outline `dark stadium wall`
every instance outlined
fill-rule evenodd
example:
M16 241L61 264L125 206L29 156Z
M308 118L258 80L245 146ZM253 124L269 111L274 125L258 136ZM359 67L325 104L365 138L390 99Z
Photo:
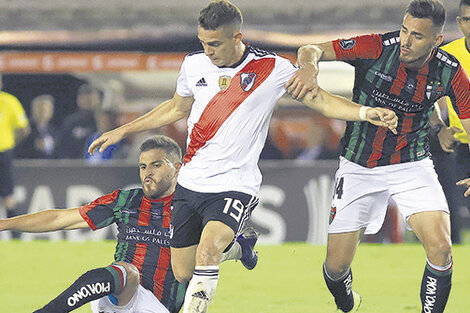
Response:
M336 161L297 165L291 162L278 163L266 161L261 164L261 169L264 177L262 186L259 194L260 204L253 212L251 222L262 235L261 242L275 244L287 241L306 242L317 244L324 244L326 240L330 203L330 198L334 172L337 165ZM16 161L14 174L16 182L15 193L19 202L19 213L31 213L50 208L59 208L76 207L87 203L118 188L130 188L139 185L138 172L135 165L117 163L103 164L99 166L87 165L83 162L76 162L68 160L46 161L37 160L33 163L25 161ZM21 234L27 238L48 238L59 239L63 238L76 239L77 234L55 233L45 235ZM101 238L83 231L82 235L78 237L82 239ZM112 234L108 232L103 235L107 239L112 239Z
M28 116L30 116L30 105L32 100L39 95L48 94L52 95L55 100L55 107L52 122L55 126L59 127L65 117L70 114L76 111L77 107L76 98L77 100L77 89L86 82L70 74L13 74L11 73L2 75L3 91L4 91L16 96L22 104Z

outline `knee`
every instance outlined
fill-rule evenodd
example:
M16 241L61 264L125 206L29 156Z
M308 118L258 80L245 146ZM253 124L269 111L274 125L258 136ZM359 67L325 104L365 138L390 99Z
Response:
M194 266L187 262L189 260L184 260L180 261L176 258L172 258L171 261L171 267L176 280L181 283L184 283L190 281L192 277L194 269Z
M172 265L173 273L175 277L175 278L178 282L183 283L187 282L191 280L193 274L193 270L191 268L191 270L184 268Z
M137 268L133 265L129 263L120 261L121 262L116 262L115 264L122 266L126 271L126 287L137 287L140 283L140 274Z
M436 265L443 266L447 265L450 262L452 253L452 246L450 238L443 238L433 242L428 245L426 249L428 260L432 263Z
M327 273L333 280L337 279L341 277L349 270L350 266L350 264L346 262L342 262L338 260L332 261L328 259L325 262L324 266Z

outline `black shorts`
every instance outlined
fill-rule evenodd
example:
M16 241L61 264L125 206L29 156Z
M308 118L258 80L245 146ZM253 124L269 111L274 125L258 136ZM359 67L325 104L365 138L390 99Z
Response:
M237 234L241 231L251 215L251 213L258 203L258 198L241 192L232 191L217 193L202 193L189 190L177 184L172 203L173 208L171 222L172 235L170 241L171 247L178 248L188 247L199 243L202 231L205 225L212 220L221 222L228 226Z
M14 182L13 184L12 166L13 154L13 150L8 150L0 153L0 197L5 197L13 194Z

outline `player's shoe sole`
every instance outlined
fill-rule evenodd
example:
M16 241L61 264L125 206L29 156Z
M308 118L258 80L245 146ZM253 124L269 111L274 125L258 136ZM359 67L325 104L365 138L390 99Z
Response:
M242 251L242 256L240 260L245 267L249 270L251 270L256 266L258 261L258 257L257 253L254 248L259 236L259 233L255 231L252 227L246 227L242 232L237 238L237 242L240 244Z
M348 311L344 313L358 312L358 310L361 304L362 300L361 296L356 292L353 289L352 293L353 292L354 305L352 309L349 311ZM334 312L342 313L345 312L340 309L338 309Z

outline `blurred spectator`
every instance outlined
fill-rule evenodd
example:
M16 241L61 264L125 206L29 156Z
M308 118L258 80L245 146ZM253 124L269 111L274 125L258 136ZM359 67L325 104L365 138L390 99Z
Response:
M29 134L30 130L25 112L19 100L14 96L0 90L0 175L0 197L3 201L7 212L7 216L12 216L12 212L16 207L16 202L13 196L14 186L12 171L12 161L14 157L13 150L16 144L17 144ZM1 90L1 78L0 76L0 88Z
M345 127L345 123L341 121L332 121L308 110L296 110L281 108L275 112L270 126L267 140L264 148L261 154L261 159L291 159L306 160L329 159L338 159L338 143L343 131Z
M78 111L66 117L61 126L59 143L57 147L57 154L59 158L83 159L85 155L83 150L89 137L97 131L97 125L95 117L95 111L100 107L101 97L99 90L97 88L90 85L82 85L78 91L77 97Z
M306 146L303 150L299 151L295 157L296 160L308 160L331 159L337 159L339 156L339 151L336 143L333 147L329 144L330 130L327 124L321 123L317 121L312 121L308 126L309 133L306 139Z
M84 152L86 160L92 163L97 163L117 158L123 158L121 148L124 144L124 141L111 145L106 149L103 152L97 151L92 155L87 152L89 145L103 133L112 129L117 126L115 122L117 118L117 114L115 112L107 110L97 110L95 114L95 119L97 123L97 131L92 134L88 139L86 143Z
M57 130L50 122L54 113L54 106L55 100L51 95L45 94L46 95L41 95L33 99L31 105L31 134L14 150L17 157L23 158L46 159L55 157L55 147L57 136Z

